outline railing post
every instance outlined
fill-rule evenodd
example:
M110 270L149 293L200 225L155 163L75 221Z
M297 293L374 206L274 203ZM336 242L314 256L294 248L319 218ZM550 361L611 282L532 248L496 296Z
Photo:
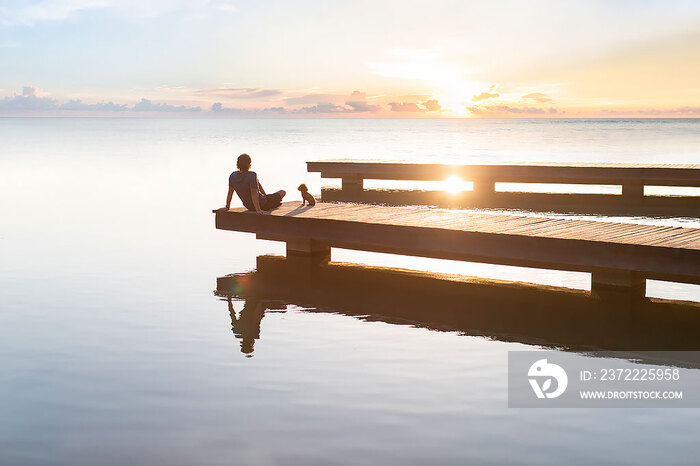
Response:
M350 175L342 177L342 190L344 194L355 195L360 195L363 191L363 179L358 175Z
M638 202L642 200L644 196L644 185L640 182L635 182L631 182L623 183L622 188L622 196L623 200L631 202Z
M495 183L494 179L486 178L479 178L473 180L473 193L480 197L485 197L493 195L495 192Z

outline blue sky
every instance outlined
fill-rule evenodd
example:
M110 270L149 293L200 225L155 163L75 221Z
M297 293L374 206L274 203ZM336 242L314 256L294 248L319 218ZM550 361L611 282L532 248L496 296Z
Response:
M694 1L371 1L324 1L154 0L53 0L1 1L0 6L0 114L88 112L127 113L141 108L142 113L205 113L223 116L258 115L363 116L568 116L583 115L700 116L700 2Z

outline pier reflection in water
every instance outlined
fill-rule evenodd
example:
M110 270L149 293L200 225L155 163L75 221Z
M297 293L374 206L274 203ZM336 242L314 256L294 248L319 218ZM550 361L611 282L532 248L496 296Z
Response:
M700 350L700 342L697 336L700 329L700 304L692 302L607 297L602 300L584 291L565 290L549 287L345 264L330 264L306 275L289 259L272 256L260 256L258 260L258 271L221 277L217 281L216 294L227 300L234 335L240 339L241 351L247 355L253 354L255 340L260 338L261 321L267 311L284 312L288 305L301 306L307 312L328 312L346 315L365 320L407 325L504 341L579 352L598 350L618 351L622 357L635 351L682 351ZM234 299L245 300L245 305L237 315L233 305ZM693 367L699 366L693 361L667 361Z

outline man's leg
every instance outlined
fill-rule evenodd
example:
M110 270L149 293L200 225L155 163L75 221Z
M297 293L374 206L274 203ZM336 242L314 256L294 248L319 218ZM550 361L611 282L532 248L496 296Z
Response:
M286 193L283 189L279 191L267 196L267 199L264 207L261 208L264 210L271 210L276 208L280 206L282 202L282 200Z

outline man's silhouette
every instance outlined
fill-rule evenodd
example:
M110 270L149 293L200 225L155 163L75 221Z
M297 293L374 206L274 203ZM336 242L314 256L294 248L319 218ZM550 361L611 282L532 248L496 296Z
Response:
M286 193L284 189L268 195L263 188L259 181L256 172L250 171L251 163L251 157L245 153L239 156L237 160L237 171L232 172L229 178L229 188L226 203L226 209L229 209L234 191L241 200L243 204L248 210L263 213L279 206Z
M260 301L252 299L247 299L237 319L231 296L227 300L231 318L232 330L235 336L241 340L241 352L249 356L252 356L255 340L260 338L260 331L261 321L264 316L264 308Z

